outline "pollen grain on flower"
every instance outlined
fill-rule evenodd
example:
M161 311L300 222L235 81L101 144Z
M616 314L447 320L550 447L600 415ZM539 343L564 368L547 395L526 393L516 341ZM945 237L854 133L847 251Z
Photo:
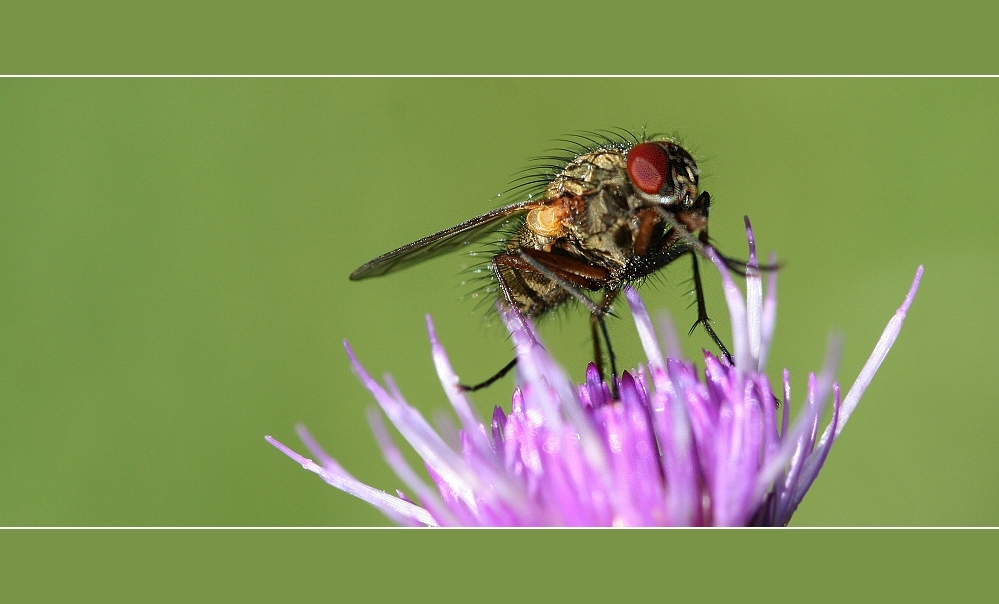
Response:
M744 294L733 281L723 262L709 246L705 252L719 271L731 319L734 366L705 350L703 373L692 360L679 358L678 336L668 317L653 323L637 291L627 286L624 291L648 362L617 377L618 400L591 362L582 385L573 383L540 343L531 322L509 308L500 312L517 348L517 381L509 413L498 407L486 422L473 410L428 317L427 322L436 372L459 421L460 444L450 445L404 398L389 377L383 385L370 376L345 344L354 371L381 408L368 418L386 461L412 496L392 495L359 482L320 447L303 427L298 433L318 463L301 456L269 436L266 440L324 481L375 506L396 524L421 526L785 526L819 472L831 448L898 335L923 273L920 266L904 302L889 322L866 365L843 397L835 380L841 342L833 338L823 370L811 375L796 419L790 421L791 391L787 369L775 391L763 370L776 328L776 271L767 271L766 286L757 262L753 231L746 219L750 253ZM384 415L422 458L431 480L429 484L409 465L385 428ZM831 420L820 432L820 417L831 400ZM774 403L780 397L780 414Z

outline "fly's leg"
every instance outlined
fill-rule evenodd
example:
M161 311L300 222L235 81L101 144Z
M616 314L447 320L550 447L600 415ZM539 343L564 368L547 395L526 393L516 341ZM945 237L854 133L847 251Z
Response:
M581 261L542 251L532 250L528 253L522 250L517 253L509 253L496 256L492 262L492 269L505 304L513 308L519 308L510 283L500 269L501 266L515 271L530 272L545 276L565 291L578 299L590 309L591 315L601 313L601 309L580 291L580 287L594 289L594 283L606 279L606 271L598 267L593 267ZM464 391L474 391L487 387L507 374L517 363L516 357L489 379L474 385L459 385ZM544 299L533 300L541 305L538 307L545 311ZM532 316L528 310L525 314ZM609 338L607 342L609 348Z
M597 369L601 380L605 379L604 378L602 352L602 348L600 344L599 323L596 314L590 314L590 323L593 346L593 362Z
M473 392L485 388L489 386L503 377L512 369L516 366L518 359L515 357L495 374L489 378L479 383L470 386L462 384L457 385L462 390L468 392ZM507 282L494 260L492 264L492 269L505 303L515 308L514 300Z
M731 355L711 326L709 318L707 314L703 289L700 276L697 256L695 252L691 252L693 268L693 275L698 312L698 317L688 333L692 333L698 325L702 325L713 341L718 347L730 365L734 365L734 361Z
M594 360L602 379L604 378L600 341L597 331L598 326L606 346L611 370L610 391L613 399L618 399L617 384L616 358L611 344L605 320L612 302L617 294L617 290L606 290L600 304L596 304L580 290L581 286L596 290L595 276L597 281L606 281L602 268L586 265L578 271L574 271L576 261L569 262L564 257L542 252L528 253L522 250L519 254L520 259L538 273L549 279L582 303L590 312L591 331L594 343Z
M611 385L612 397L617 399L616 384L616 356L613 350L604 318L610 311L611 304L618 294L618 290L605 290L602 300L598 307L599 313L591 313L590 318L591 331L594 349L594 362L602 379L604 378L600 339L602 335L608 354L612 379Z
M708 334L730 364L734 365L733 358L712 327L706 309L705 299L699 270L698 253L706 255L706 250L710 247L706 224L701 229L696 239L679 220L668 212L658 208L659 214L672 229L667 234L662 241L660 254L663 258L652 262L658 268L674 260L682 253L690 253L692 260L692 268L698 314L698 318L689 331L690 334L698 325L702 325ZM710 204L710 197L706 191L697 197L695 209L704 214L705 222ZM725 265L732 269L733 259L725 258ZM745 264L741 264L744 270Z
M603 379L603 359L600 342L601 336L607 349L612 376L610 387L612 397L617 398L616 371L616 359L606 325L605 316L609 314L611 305L618 292L606 289L609 273L606 269L560 254L530 249L523 249L500 255L493 259L495 273L502 275L500 265L515 271L534 273L543 276L557 286L562 291L576 299L589 310L591 318L591 328L594 344L594 361ZM583 289L591 291L605 290L601 302L597 304L583 293ZM513 304L514 298L508 285L501 280L501 288L508 303ZM541 311L552 307L541 305Z
M469 386L468 385L460 384L457 386L462 390L468 392L473 392L489 386L506 375L517 363L517 358L515 357L494 375L486 380L477 384Z

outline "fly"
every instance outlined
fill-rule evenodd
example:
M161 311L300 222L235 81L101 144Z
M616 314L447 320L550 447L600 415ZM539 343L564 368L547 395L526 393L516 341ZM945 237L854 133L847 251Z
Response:
M517 308L525 317L538 318L575 298L589 310L595 363L603 374L601 339L606 347L612 376L617 376L616 361L604 321L623 286L638 282L684 256L690 255L698 316L691 330L701 325L731 364L731 355L709 323L697 259L708 246L708 216L711 203L708 191L698 191L699 170L693 157L675 140L663 137L639 137L625 130L623 135L587 133L595 136L578 136L591 144L569 141L579 148L565 151L571 156L538 158L557 162L525 178L542 190L539 195L491 211L377 257L354 271L349 278L354 281L388 274L477 241L516 220L514 230L502 241L488 264L504 304ZM516 363L516 358L490 379L463 389L473 391L487 386L504 376ZM740 272L747 270L744 262L721 256L730 269ZM601 293L597 302L583 292Z

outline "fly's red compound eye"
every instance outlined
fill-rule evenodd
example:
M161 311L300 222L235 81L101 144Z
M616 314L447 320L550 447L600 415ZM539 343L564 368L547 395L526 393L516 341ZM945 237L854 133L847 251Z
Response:
M636 145L628 152L627 161L627 171L632 181L638 189L648 194L654 194L659 192L665 182L667 173L669 169L669 161L665 149L657 143L647 142Z

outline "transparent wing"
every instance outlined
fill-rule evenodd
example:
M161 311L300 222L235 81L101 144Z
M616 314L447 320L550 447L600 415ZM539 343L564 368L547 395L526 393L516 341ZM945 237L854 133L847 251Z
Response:
M350 275L350 280L357 280L384 275L449 252L475 241L502 226L504 219L544 205L544 200L532 200L509 205L496 209L462 223L423 238L382 255L361 266Z

